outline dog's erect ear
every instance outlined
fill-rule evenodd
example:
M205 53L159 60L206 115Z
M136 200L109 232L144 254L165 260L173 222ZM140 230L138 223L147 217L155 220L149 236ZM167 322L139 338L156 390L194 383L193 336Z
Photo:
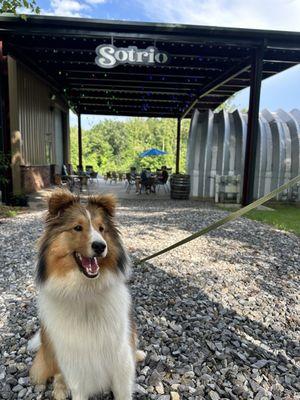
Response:
M60 189L56 189L51 196L48 201L48 205L49 217L53 217L57 216L69 207L79 201L79 198L75 196L70 192L68 190Z
M105 212L107 212L108 215L112 217L115 215L115 211L117 202L116 197L113 195L110 194L106 195L102 195L92 196L88 198L88 203L89 205L93 205L100 208L103 208Z

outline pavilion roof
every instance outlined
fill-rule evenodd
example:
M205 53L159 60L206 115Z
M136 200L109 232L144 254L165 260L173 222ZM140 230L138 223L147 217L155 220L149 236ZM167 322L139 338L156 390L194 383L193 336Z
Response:
M19 17L0 16L0 39L4 41L8 53L16 57L35 71L65 96L74 111L83 114L116 115L156 117L174 117L190 116L192 111L191 103L201 110L214 109L235 93L250 85L251 64L253 55L257 48L264 48L263 79L270 77L288 68L300 63L300 33L171 24L99 20L43 16L28 16L26 22ZM112 44L116 47L123 48L134 46L141 50L154 45L159 51L168 53L169 61L165 64L145 65L121 64L112 69L100 68L95 62L95 50L100 44Z

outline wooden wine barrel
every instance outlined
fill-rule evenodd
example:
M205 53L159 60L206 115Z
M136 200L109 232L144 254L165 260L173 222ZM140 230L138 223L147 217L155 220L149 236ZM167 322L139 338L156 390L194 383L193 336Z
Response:
M171 177L170 183L171 191L171 198L174 199L189 199L190 189L190 175L184 174L173 174Z

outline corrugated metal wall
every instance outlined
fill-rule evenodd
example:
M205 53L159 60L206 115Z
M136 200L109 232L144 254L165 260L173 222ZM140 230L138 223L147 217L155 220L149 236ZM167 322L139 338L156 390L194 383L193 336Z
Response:
M247 125L247 114L242 113L237 110L232 113L222 111L216 114L211 111L203 112L196 110L191 121L188 148L188 172L191 176L191 196L206 198L213 198L215 193L215 175L243 175ZM289 113L282 110L272 113L267 110L263 110L260 115L259 126L259 137L256 160L256 173L254 191L254 197L259 198L300 173L300 110L294 110ZM278 196L279 200L295 200L295 188Z
M21 137L19 121L18 100L17 72L17 64L13 58L8 57L8 66L9 78L13 77L15 79L9 79L9 112L10 116L11 142L12 166L12 171L13 189L14 193L18 193L21 187L21 183L20 166L24 164L24 161L22 155L22 141Z
M47 165L49 162L46 157L46 140L54 142L54 112L50 110L50 99L51 91L44 83L22 66L18 64L17 72L18 90L19 116L20 129L22 137L22 148L23 158L26 165ZM52 146L52 160L53 156L53 144Z
M8 61L11 133L13 182L14 193L18 193L26 190L26 180L33 178L37 181L42 182L40 186L43 187L49 184L50 180L50 164L58 164L56 168L57 172L61 171L62 160L67 163L69 162L69 144L68 107L61 96L53 90L49 84L13 57L9 57ZM60 141L59 156L56 154L55 131L55 115L59 115L59 120L56 125L59 127ZM47 177L45 171L49 171ZM27 176L23 171L27 171Z

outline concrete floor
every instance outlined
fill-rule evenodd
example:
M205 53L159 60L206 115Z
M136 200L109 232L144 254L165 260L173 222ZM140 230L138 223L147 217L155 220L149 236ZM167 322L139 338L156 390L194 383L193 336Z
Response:
M155 201L165 199L163 200L170 199L170 195L169 191L165 191L164 187L161 186L158 188L156 193L147 194L143 192L140 194L135 192L135 186L132 186L128 194L127 190L126 192L127 187L125 181L114 183L116 182L107 182L101 177L90 181L87 186L83 186L81 193L79 187L75 187L73 193L78 194L84 197L91 195L100 194L112 193L119 199L135 199ZM51 195L52 191L58 186L52 186L52 187L44 189L29 195L29 205L31 209L41 209L46 207L47 198Z

